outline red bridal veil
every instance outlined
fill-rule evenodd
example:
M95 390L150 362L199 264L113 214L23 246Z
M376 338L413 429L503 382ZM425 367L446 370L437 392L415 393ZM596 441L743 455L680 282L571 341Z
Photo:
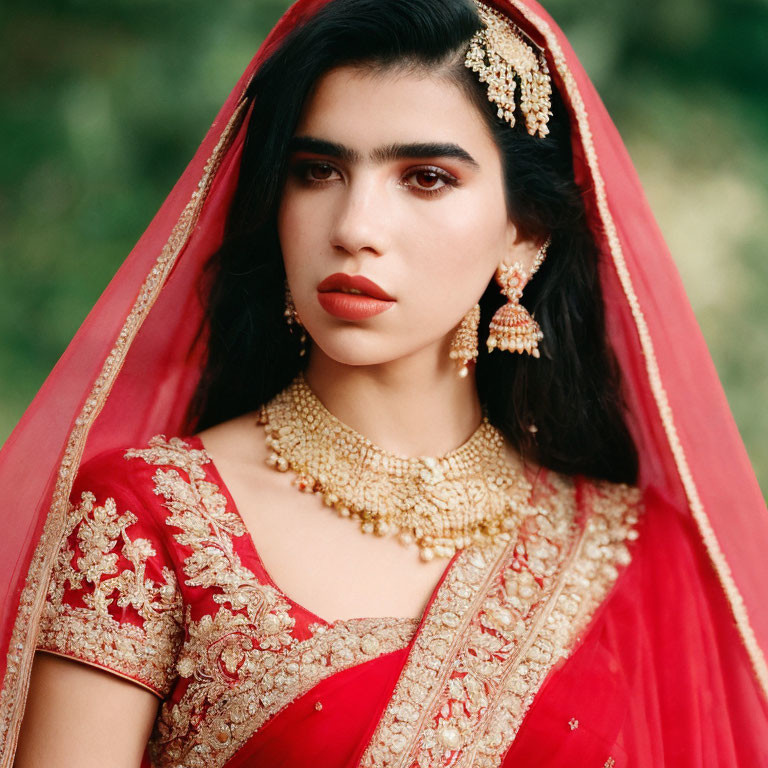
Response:
M287 33L329 0L300 0L285 13L234 88L189 166L78 332L0 453L0 473L5 523L0 548L1 639L0 658L0 766L10 766L24 705L41 609L73 482L80 463L111 447L142 442L157 433L178 434L199 374L201 355L197 334L202 315L196 287L203 265L222 239L226 211L235 187L248 113L242 96L253 73ZM692 518L723 593L722 622L735 624L749 659L753 684L763 699L768 699L768 567L764 551L768 538L768 513L709 355L676 270L618 132L561 30L535 0L497 0L493 4L508 15L545 51L551 73L570 112L575 169L601 256L600 275L611 340L620 362L628 396L630 425L640 453L640 486L664 499L672 513Z

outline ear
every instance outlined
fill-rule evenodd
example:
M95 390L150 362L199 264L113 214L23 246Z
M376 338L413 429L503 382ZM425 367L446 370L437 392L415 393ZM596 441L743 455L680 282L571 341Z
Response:
M530 238L524 237L520 229L510 220L507 226L506 234L505 253L503 261L505 265L510 266L518 261L522 265L527 275L530 275L531 269L538 253L545 240L534 238Z

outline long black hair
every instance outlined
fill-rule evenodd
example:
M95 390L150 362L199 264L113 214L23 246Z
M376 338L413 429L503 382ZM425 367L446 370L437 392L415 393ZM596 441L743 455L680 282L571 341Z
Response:
M619 370L606 336L595 244L588 227L582 195L574 180L568 113L555 87L547 137L530 136L519 118L514 128L496 115L496 107L488 100L486 86L462 63L469 38L483 26L470 0L332 0L306 22L295 28L256 73L246 95L254 104L246 136L237 188L229 212L223 244L208 263L205 285L207 360L187 421L196 431L258 408L286 386L305 365L297 335L290 331L284 316L285 274L275 220L287 171L288 147L309 94L320 77L336 66L351 65L378 70L433 70L460 86L485 117L503 157L508 215L526 236L552 239L546 260L524 294L523 304L534 313L544 332L540 358L497 351L488 355L484 350L489 321L504 299L492 280L481 301L481 349L476 372L480 398L492 421L522 454L556 471L630 483L637 479L637 453L625 421Z

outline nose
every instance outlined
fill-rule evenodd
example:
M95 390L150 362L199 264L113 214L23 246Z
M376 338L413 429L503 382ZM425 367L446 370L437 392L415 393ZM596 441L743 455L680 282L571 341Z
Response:
M334 212L330 235L330 244L339 255L355 255L366 252L372 255L381 256L386 250L386 223L388 218L386 214L386 194L382 187L381 181L376 181L375 174L365 177L357 177L350 182L339 196Z

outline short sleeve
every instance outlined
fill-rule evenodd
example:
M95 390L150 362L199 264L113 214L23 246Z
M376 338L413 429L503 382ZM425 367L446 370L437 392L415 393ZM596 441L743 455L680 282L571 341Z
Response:
M142 493L143 475L133 472L122 451L112 451L94 458L81 467L71 495L65 532L55 560L40 626L36 648L97 666L140 684L163 698L170 692L175 678L176 659L183 636L183 611L179 587L162 532L152 508L152 497Z

